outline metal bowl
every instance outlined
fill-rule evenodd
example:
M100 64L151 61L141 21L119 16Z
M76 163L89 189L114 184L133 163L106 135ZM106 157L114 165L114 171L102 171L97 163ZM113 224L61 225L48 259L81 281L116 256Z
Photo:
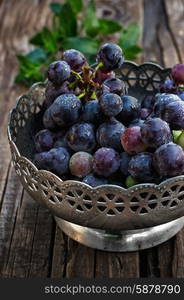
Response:
M44 97L45 83L36 83L30 89L27 94L22 95L18 99L16 107L11 111L8 126L8 137L12 155L12 159L15 170L22 184L28 193L37 201L47 207L56 218L58 224L62 227L70 222L75 226L82 225L77 228L89 228L89 230L96 230L98 236L100 232L110 233L122 233L123 230L135 232L137 229L143 232L151 227L170 222L178 218L183 220L184 210L184 176L179 176L166 180L159 185L153 184L139 184L127 189L114 185L104 185L94 188L84 183L72 180L63 181L53 173L43 170L38 170L32 161L35 152L33 138L35 133L41 126L42 113L40 110ZM151 63L145 63L139 66L132 62L126 61L116 75L126 82L129 88L129 94L141 100L146 94L156 94L159 84L170 76L170 69L163 69L158 65ZM124 249L133 250L137 249L135 246L130 249L125 246L119 250L115 247L108 247L106 244L106 250L111 250L124 251ZM77 240L82 241L69 231L64 230L71 236ZM96 244L96 248L105 249Z

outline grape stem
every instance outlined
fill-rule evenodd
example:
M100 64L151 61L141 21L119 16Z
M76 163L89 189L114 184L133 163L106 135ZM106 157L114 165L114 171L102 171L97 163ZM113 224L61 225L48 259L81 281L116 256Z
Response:
M78 96L79 99L85 96L87 94L84 92L82 93Z
M76 76L76 78L82 81L82 78L80 74L72 70L71 73Z

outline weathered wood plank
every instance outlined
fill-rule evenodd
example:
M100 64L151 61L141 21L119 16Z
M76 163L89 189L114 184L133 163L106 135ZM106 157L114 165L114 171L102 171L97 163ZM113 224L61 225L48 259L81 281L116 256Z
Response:
M64 235L57 225L56 226L55 237L54 242L52 258L51 265L51 272L50 277L53 278L62 278L66 276L66 268L67 260L66 262L67 256L68 249L67 251L67 249L68 237Z
M96 260L95 277L98 278L139 278L140 274L139 267L139 257L138 252L126 253L110 253L99 251L97 251L96 256Z
M172 37L179 59L180 62L184 62L184 0L177 0L173 1L171 0L165 0L164 3L168 21L168 27Z
M94 261L95 255L95 250L91 248L86 247L70 239L68 241L67 266L66 267L66 278L93 278L95 270L94 269L95 265Z

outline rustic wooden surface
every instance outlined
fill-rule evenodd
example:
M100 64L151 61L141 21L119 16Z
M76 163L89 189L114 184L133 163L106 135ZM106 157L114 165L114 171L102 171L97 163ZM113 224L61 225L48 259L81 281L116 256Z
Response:
M49 212L36 204L23 189L10 163L10 153L6 133L7 119L8 113L15 103L16 97L25 89L14 84L14 78L17 71L16 53L24 53L29 49L28 38L49 22L50 13L48 6L51 0L0 0L0 213L0 277L6 278L15 277L35 277L72 278L76 277L95 278L106 277L110 278L167 277L184 277L184 229L175 237L161 245L152 249L131 253L106 253L85 247L67 238L57 227ZM155 1L149 0L104 0L96 1L99 15L109 16L125 24L131 21L139 21L142 28L142 35L140 42L144 50L138 61L156 61L165 66L171 66L176 63L184 61L184 0L159 0Z

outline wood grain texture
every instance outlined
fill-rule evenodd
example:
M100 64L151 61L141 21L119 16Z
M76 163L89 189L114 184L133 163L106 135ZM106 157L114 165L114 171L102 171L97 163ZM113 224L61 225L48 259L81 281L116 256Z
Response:
M10 163L10 153L6 133L8 111L14 106L16 97L22 93L25 89L14 84L14 80L18 67L15 53L25 53L33 47L28 44L28 39L45 25L50 23L51 14L49 7L50 0L0 0L0 133L0 246L0 277L31 277L74 278L78 277L93 278L110 278L167 277L184 277L184 230L171 240L155 248L133 253L108 253L87 248L69 239L58 228L48 211L35 203L22 188ZM137 20L142 28L142 35L139 42L143 49L143 54L139 57L138 62L153 60L167 67L184 60L184 0L159 0L155 1L149 0L113 0L95 0L98 8L98 16L109 17L119 21L124 25ZM87 0L84 1L87 6Z

